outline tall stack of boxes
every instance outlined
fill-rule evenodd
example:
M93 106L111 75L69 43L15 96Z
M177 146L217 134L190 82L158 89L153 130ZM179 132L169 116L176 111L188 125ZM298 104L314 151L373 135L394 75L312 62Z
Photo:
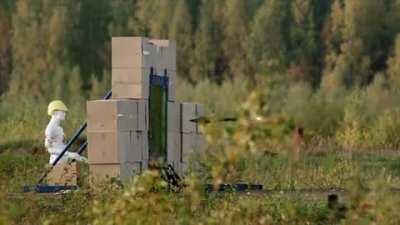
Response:
M88 128L88 155L90 166L90 174L93 180L97 181L109 177L119 177L123 180L127 180L144 169L148 166L150 148L149 143L149 112L150 78L151 73L161 76L168 76L169 80L168 86L167 125L167 153L166 160L173 165L179 172L183 173L181 164L186 162L188 153L200 148L197 139L201 136L197 124L189 121L204 113L201 105L190 103L179 103L175 101L176 68L176 47L175 42L164 40L151 40L141 37L114 37L112 41L112 100L88 101L87 106Z
M91 174L94 180L102 179L107 177L120 177L125 180L137 173L147 166L148 151L147 136L148 124L147 111L147 102L144 100L119 100L114 99L108 100L89 101L87 104L89 149L88 154Z

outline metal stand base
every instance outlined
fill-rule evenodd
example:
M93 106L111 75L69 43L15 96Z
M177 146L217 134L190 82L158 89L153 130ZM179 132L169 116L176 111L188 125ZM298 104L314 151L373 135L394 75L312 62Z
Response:
M206 183L205 190L207 193L214 192L220 192L233 191L237 192L254 191L258 191L263 189L263 186L259 184L253 184L241 183L237 183L235 184L221 184L216 187L212 184L207 184Z
M28 192L47 193L56 193L61 191L72 190L77 190L78 188L78 186L72 186L54 185L38 185L34 186L24 186L23 188L23 192Z

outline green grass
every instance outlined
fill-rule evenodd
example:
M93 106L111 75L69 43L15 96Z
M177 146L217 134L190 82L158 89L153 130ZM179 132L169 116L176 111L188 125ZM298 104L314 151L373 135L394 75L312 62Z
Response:
M295 192L290 194L277 192L266 194L213 193L204 194L203 183L233 182L249 182L263 184L265 189L280 190L325 189L334 187L348 190L344 200L349 208L348 217L341 223L354 225L363 224L400 224L400 217L396 210L400 202L400 194L389 192L390 188L400 187L400 156L369 154L376 149L388 148L395 151L397 145L397 115L396 104L388 104L377 111L360 106L369 104L368 95L362 91L349 91L332 100L320 93L310 91L310 96L297 93L307 93L307 86L291 87L289 91L279 85L279 81L269 81L259 88L254 88L251 95L246 82L233 81L219 86L206 82L193 87L185 83L178 85L178 100L203 102L210 118L235 115L239 120L235 123L212 123L203 127L209 144L204 154L195 156L195 169L186 178L187 188L179 193L165 191L165 184L156 173L146 172L122 188L110 182L93 188L84 185L79 191L58 195L46 195L31 193L21 193L22 185L33 185L43 172L48 156L43 145L43 130L49 118L45 113L46 103L31 99L18 104L0 103L0 225L8 224L193 224L336 224L335 211L329 210L326 204L326 193L311 197L303 193ZM299 163L289 163L287 153L291 144L291 127L298 124L305 126L308 153ZM71 136L75 128L84 120L83 103L72 105L64 125L67 137ZM270 156L267 151L275 152L276 156ZM351 95L360 96L356 101ZM398 94L393 93L394 100Z
M196 174L187 178L188 188L181 193L171 193L163 191L152 191L152 187L163 184L156 175L147 173L122 189L117 188L110 184L94 189L84 188L78 191L62 195L24 194L19 192L22 184L33 182L42 170L42 166L45 162L45 157L37 156L33 157L30 153L20 152L16 154L5 152L0 155L0 173L3 181L8 181L1 185L2 192L0 204L0 216L7 218L8 224L42 224L48 222L52 224L201 224L326 224L334 219L330 217L332 213L326 206L326 195L321 194L318 198L310 198L301 193L289 195L277 192L269 194L254 194L250 195L231 193L206 195L201 189L203 180L196 178ZM398 159L370 156L362 156L351 159L345 158L339 154L332 153L323 156L308 157L298 164L294 176L289 176L286 156L269 157L261 158L254 155L242 160L243 165L239 167L243 181L262 183L268 189L288 189L343 187L351 191L346 198L346 204L355 204L355 209L351 213L358 215L358 207L363 208L362 204L377 204L370 207L377 207L381 204L394 204L400 201L400 194L394 195L378 187L398 187L400 183L398 177ZM383 203L373 202L379 198L385 199ZM372 191L361 191L368 186Z

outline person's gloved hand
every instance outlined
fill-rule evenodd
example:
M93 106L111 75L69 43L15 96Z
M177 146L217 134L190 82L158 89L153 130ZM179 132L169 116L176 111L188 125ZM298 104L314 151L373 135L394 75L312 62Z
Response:
M68 159L72 159L74 160L83 162L88 163L88 159L86 157L82 156L75 152L68 152L67 151L66 156Z

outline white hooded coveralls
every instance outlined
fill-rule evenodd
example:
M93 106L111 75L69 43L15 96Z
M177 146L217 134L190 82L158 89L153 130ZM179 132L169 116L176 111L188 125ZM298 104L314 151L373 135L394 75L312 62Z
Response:
M61 121L65 119L65 112L61 111L55 111L51 117L51 119L46 128L45 133L45 146L47 150L50 154L49 164L52 164L64 149L66 145L65 146L64 139L64 133L63 129L60 125ZM66 163L68 159L74 159L80 161L86 161L86 158L81 156L74 152L69 152L67 151L57 164L61 164Z

